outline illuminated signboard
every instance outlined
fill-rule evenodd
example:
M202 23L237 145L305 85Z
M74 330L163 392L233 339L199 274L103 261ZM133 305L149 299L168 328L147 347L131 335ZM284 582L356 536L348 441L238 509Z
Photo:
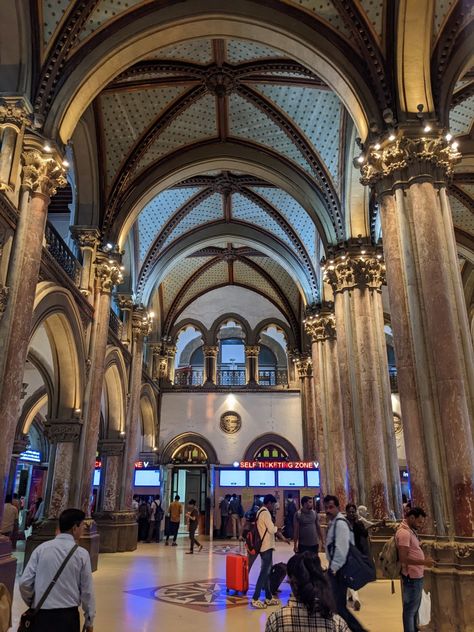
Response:
M220 470L220 486L225 487L246 487L246 471L238 470Z
M160 470L152 469L137 469L135 472L135 479L134 483L135 487L160 487Z
M280 469L289 470L313 470L317 468L317 464L313 461L279 461L242 461L238 464L238 468L251 470L255 469L276 470Z
M313 471L308 471L307 474L307 481L308 487L319 487L320 485L320 474L319 470L315 470Z
M99 469L95 469L94 473L93 484L94 487L98 487L100 484L101 470Z
M275 487L275 471L253 470L249 470L249 487Z
M291 471L277 471L278 482L278 486L283 487L305 487L305 480L304 471L300 470L296 471L295 470Z
M136 470L156 469L156 465L150 461L136 461L134 465Z
M28 461L36 463L41 463L41 453L38 451L30 449L29 449L20 454L20 455L19 459L23 461Z

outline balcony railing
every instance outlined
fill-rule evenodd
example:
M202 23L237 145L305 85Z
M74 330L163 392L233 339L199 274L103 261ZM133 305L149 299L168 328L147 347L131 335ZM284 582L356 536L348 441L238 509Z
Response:
M219 369L217 372L217 386L245 386L246 382L246 373L244 368L243 370L237 369Z
M183 371L178 369L175 373L174 384L177 386L202 386L204 379L204 370L187 370Z
M258 381L260 386L288 386L288 374L286 370L282 369L259 369L258 376Z
M76 285L79 285L81 271L81 267L79 262L54 227L49 222L46 224L45 235L47 247L50 254Z
M118 317L113 310L110 310L109 321L109 325L110 329L114 332L117 337L120 338L121 336L122 327L122 323Z

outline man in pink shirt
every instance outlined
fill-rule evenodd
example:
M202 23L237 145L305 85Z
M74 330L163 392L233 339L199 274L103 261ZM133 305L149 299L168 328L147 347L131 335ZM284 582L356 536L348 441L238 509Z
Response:
M417 532L422 526L426 514L423 509L416 507L409 510L396 533L395 538L401 566L401 575L403 591L403 620L404 632L417 632L417 618L422 596L424 568L433 566L434 562L431 557L425 556L420 545Z

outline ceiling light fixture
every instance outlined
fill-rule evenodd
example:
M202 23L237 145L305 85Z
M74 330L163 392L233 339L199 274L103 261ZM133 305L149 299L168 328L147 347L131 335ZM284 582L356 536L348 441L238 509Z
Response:
M451 133L449 132L448 132L445 137L448 142L452 140L452 138L453 138Z
M424 132L428 133L429 132L432 130L431 126L427 124L424 128Z

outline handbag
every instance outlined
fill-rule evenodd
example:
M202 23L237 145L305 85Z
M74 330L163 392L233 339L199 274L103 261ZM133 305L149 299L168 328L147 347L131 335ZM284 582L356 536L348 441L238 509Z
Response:
M76 543L69 552L42 596L35 608L29 608L21 615L20 622L18 629L18 632L34 632L35 618L52 589L56 583L68 562L78 547Z
M350 588L357 591L368 583L376 580L376 569L371 559L365 555L353 544L349 542L349 548L345 564L339 569L338 573L346 587ZM332 561L335 547L337 525L338 519L336 519L334 530L334 542L332 548L332 554L330 558Z

